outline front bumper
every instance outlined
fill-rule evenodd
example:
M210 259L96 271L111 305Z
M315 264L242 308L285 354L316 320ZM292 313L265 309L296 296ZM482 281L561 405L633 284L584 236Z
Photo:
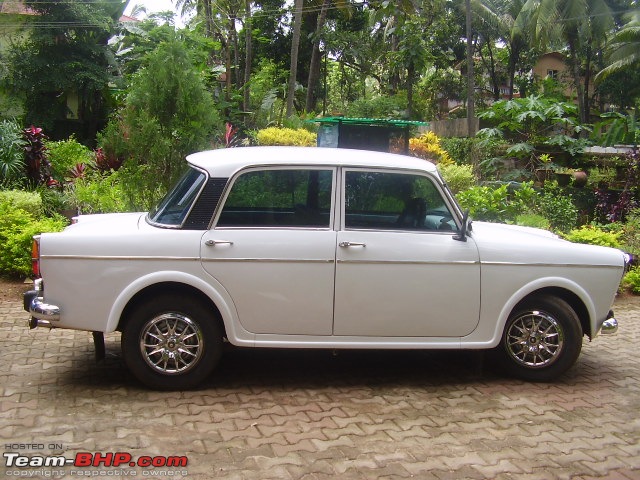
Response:
M45 303L42 295L43 291L41 278L34 281L34 289L24 293L23 298L24 309L31 314L31 318L29 322L29 327L33 329L40 326L51 328L55 327L55 322L60 321L60 308L55 305Z

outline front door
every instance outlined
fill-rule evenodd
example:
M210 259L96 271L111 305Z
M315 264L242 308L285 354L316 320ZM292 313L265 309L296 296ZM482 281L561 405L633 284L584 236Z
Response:
M454 239L459 227L454 219L451 206L437 185L426 174L353 169L343 172L344 193L341 228L338 234L335 299L334 335L344 336L415 337L460 337L471 333L478 324L480 301L480 268L477 248L473 240L461 241Z

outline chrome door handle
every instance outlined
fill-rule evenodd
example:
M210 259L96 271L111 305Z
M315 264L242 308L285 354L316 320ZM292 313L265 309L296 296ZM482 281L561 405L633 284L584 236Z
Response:
M366 247L366 245L365 243L353 242L343 241L345 242L340 242L338 245L341 247L355 247L353 246L362 247Z
M224 244L233 245L233 242L231 241L219 240L210 240L212 239L205 241L205 245L210 246L222 245Z

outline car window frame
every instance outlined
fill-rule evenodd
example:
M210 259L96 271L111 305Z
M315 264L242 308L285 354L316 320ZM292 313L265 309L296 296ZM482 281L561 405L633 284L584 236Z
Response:
M342 231L383 232L397 232L423 234L434 234L454 236L459 233L461 227L460 210L455 201L453 201L443 184L439 181L438 176L425 171L405 169L373 167L352 167L346 166L341 168L340 181L341 186L340 199L340 227ZM440 195L456 226L456 230L411 229L407 228L394 228L384 229L378 228L346 227L346 176L348 172L361 172L378 173L403 174L424 177L433 184L436 190Z
M243 168L234 173L227 183L218 205L210 227L213 230L311 230L326 231L335 230L337 196L339 192L337 187L338 183L338 167L334 165L324 165L285 164L281 165L254 165ZM247 173L265 171L267 170L275 171L292 170L304 170L331 171L332 179L332 189L330 194L331 204L329 210L329 226L272 226L250 225L218 225L219 220L227 201L229 195L238 179L243 175Z

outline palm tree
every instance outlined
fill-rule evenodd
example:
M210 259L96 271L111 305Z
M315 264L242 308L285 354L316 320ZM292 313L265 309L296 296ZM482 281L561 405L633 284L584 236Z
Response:
M546 46L555 40L560 40L567 46L569 55L569 64L576 90L581 122L587 123L589 118L589 88L591 64L594 54L594 49L603 44L607 33L613 28L613 15L605 0L527 0L516 20L515 27L517 31L525 31L528 24L533 28L535 41L542 47Z
M499 0L473 0L473 8L474 12L479 19L490 27L504 44L508 52L508 61L507 70L509 91L508 98L513 99L515 74L523 56L530 42L530 32L528 29L520 30L514 29L516 19L520 13L524 5L526 0L513 0L509 1Z
M640 66L640 10L635 10L629 14L629 20L619 31L614 34L607 49L609 65L596 75L596 80L598 82L603 80L612 73L623 71L632 67L636 67Z

